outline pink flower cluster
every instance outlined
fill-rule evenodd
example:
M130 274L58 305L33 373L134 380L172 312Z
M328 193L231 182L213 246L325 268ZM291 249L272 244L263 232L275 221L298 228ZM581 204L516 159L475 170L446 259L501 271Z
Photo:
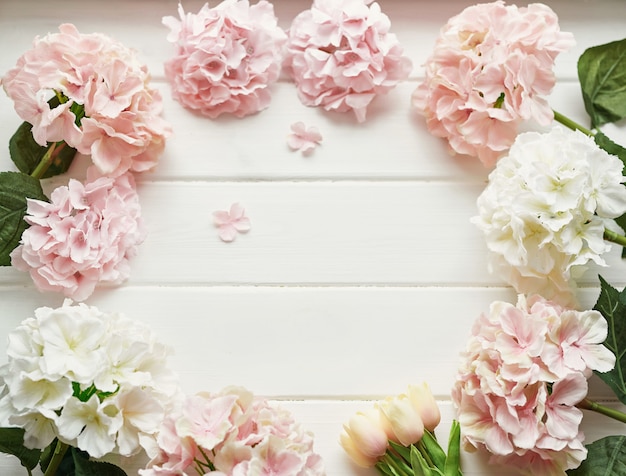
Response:
M20 270L29 272L37 288L43 291L58 291L75 300L82 301L91 295L95 287L100 281L118 284L125 280L130 272L128 260L135 254L137 245L143 241L145 235L140 217L141 212L133 177L128 173L115 178L104 177L88 179L86 185L72 178L68 185L56 188L51 195L51 203L29 199L25 219L30 226L22 234L20 245L11 252L12 265Z
M378 3L367 4L366 0L315 0L311 8L301 13L294 19L288 32L289 37L285 65L296 84L300 100L307 106L321 106L326 110L344 112L353 110L359 123L366 119L366 108L377 95L387 93L408 76L412 67L411 61L405 56L396 36L390 32L390 20L382 11Z
M197 14L186 14L179 4L180 20L170 16L163 18L163 23L171 29L168 39L176 45L176 55L165 63L165 75L171 84L174 98L184 106L212 118L224 113L231 113L239 117L255 113L267 107L271 99L270 87L279 77L283 55L283 49L287 38L285 32L278 27L272 4L264 0L250 6L248 0L225 0L212 9L206 3Z
M203 393L187 397L179 411L166 417L157 438L159 448L158 453L145 469L139 471L139 475L146 476L213 474L226 476L247 475L308 476L325 475L321 459L313 450L313 439L311 434L303 431L288 412L270 406L267 401L255 397L244 388L230 387L217 394Z
M587 379L593 371L606 372L615 366L615 356L602 344L607 337L607 322L599 312L568 310L538 296L526 298L520 295L517 305L504 302L493 302L489 314L484 314L475 322L452 393L453 400L458 409L460 423L463 430L465 442L475 447L487 449L492 455L491 462L509 464L522 469L528 474L563 475L565 470L577 467L586 456L587 451L583 445L584 436L579 428L583 413L575 405L582 401L587 393Z
M141 172L153 168L164 148L166 138L170 133L170 127L160 116L162 105L160 93L148 86L149 75L145 66L139 63L134 53L121 44L101 34L80 34L74 25L64 24L59 27L59 33L35 39L33 48L19 58L17 64L1 80L6 93L14 102L18 115L33 126L32 130L35 141L44 147L49 142L63 141L84 154L91 154L92 160L102 174L117 176L129 171ZM51 107L48 102L56 96L59 106Z
M553 120L553 113L546 100L555 83L553 65L558 54L570 48L574 43L573 34L560 31L557 15L547 6L536 2L526 7L507 6L501 1L492 3L470 6L458 15L451 18L442 29L433 53L426 63L425 79L413 93L412 101L415 108L425 116L429 130L436 136L446 138L453 152L477 157L487 166L491 166L512 144L522 122L532 120L541 125L548 125Z

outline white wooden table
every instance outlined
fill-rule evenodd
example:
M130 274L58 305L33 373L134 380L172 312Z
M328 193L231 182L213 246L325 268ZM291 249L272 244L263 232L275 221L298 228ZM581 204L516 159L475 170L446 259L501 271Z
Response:
M372 400L404 391L408 383L429 382L441 405L444 418L438 432L445 440L453 412L449 396L458 360L474 319L494 300L514 300L514 292L487 273L485 244L477 229L468 222L489 172L476 161L448 156L444 142L429 135L422 119L410 111L409 101L438 31L448 18L474 2L380 0L381 5L414 65L412 76L389 95L376 100L365 123L358 125L351 114L335 115L301 105L292 84L284 79L275 86L270 108L252 117L211 120L194 115L172 100L163 75L163 63L172 52L161 17L176 14L177 0L0 0L0 74L4 74L37 36L56 31L59 23L73 22L82 33L103 32L138 50L164 96L166 116L175 131L155 172L140 179L139 194L149 235L132 264L132 276L124 286L99 289L86 303L148 322L176 352L170 363L179 373L184 391L218 390L227 385L239 384L288 408L316 437L316 446L331 476L376 474L353 466L337 443L342 424L357 410L372 405ZM585 114L576 77L576 60L586 47L622 38L626 29L626 3L622 0L564 0L547 2L559 15L562 29L575 34L578 46L557 58L558 83L550 102L555 108L584 122ZM62 305L62 295L38 293L25 273L4 267L0 271L0 362L4 361L5 336L37 307ZM232 202L241 202L252 221L252 230L228 245L220 241L212 222L212 211L228 208ZM290 125L298 120L319 127L324 143L308 158L287 149L286 140ZM0 96L0 170L14 170L6 144L20 121L3 92ZM586 413L583 425L588 441L625 431L620 425ZM499 475L516 474L514 470L489 467L484 454L463 454L464 474ZM626 265L615 248L602 275L617 288L626 285ZM308 1L275 0L275 10L284 28L299 11L309 7ZM580 282L582 304L591 308L598 294L597 268L591 268ZM0 456L0 475L25 475L14 458ZM593 378L590 395L615 405L608 388ZM118 462L132 475L143 465L143 457ZM204 2L188 0L183 4L187 11L197 11ZM80 177L85 161L78 161L70 174Z

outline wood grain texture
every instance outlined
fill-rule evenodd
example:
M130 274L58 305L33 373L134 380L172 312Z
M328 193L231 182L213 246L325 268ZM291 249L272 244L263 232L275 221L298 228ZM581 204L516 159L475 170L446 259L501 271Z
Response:
M185 391L216 390L228 385L242 385L290 409L302 423L316 434L316 447L324 458L329 476L374 475L351 464L337 443L343 422L376 399L403 391L408 383L428 380L444 412L439 434L444 441L454 413L449 396L458 361L474 319L495 300L514 301L515 293L487 271L485 241L469 221L489 171L473 159L449 156L444 142L429 135L422 120L410 108L410 96L422 75L422 66L444 21L474 2L379 0L415 67L410 79L373 103L366 123L358 125L352 115L331 114L301 105L287 77L275 84L270 108L249 118L211 120L197 116L172 100L163 76L163 63L172 52L161 17L176 14L177 0L0 0L0 74L4 73L31 44L33 37L55 31L61 22L74 22L82 33L101 31L136 49L164 97L165 116L175 129L157 170L138 177L140 199L149 235L132 264L132 277L123 286L100 288L87 303L148 322L174 350L171 362ZM559 57L555 70L559 80L550 101L554 108L582 122L586 120L576 76L576 60L586 47L621 38L626 30L626 2L619 0L561 0L548 2L559 15L562 29L575 33L577 47ZM38 293L26 275L11 268L0 268L0 355L4 355L7 334L39 306L61 306L63 296ZM579 281L581 307L591 308L598 294L598 272L616 286L626 286L626 265L615 248L608 256L608 268L591 267ZM219 241L210 214L238 201L244 205L252 221L252 230L229 245ZM300 120L319 128L325 139L309 158L288 150L285 140L291 124ZM20 122L9 99L0 93L0 170L13 170L5 144ZM490 466L483 453L463 453L465 475L516 475L514 470ZM582 425L589 441L625 430L604 418L586 414ZM302 0L276 0L275 9L283 28L309 3ZM590 395L618 407L609 389L597 378L591 380ZM25 474L14 459L0 455L0 476ZM118 462L133 476L145 461L142 457ZM79 157L68 175L81 178L90 159ZM626 140L626 128L607 127L606 132L617 140ZM46 182L46 191L68 181L66 176ZM204 1L184 1L187 11L197 11Z

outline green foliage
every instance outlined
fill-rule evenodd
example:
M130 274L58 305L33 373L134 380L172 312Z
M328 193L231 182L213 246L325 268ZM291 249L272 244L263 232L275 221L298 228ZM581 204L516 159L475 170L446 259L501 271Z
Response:
M35 469L39 461L41 453L40 450L34 449L26 449L23 444L24 438L24 430L21 428L0 428L0 452L6 453L17 457L22 465L29 470Z
M32 135L32 126L28 123L24 121L19 127L9 141L9 150L11 158L18 169L25 174L30 175L34 172L51 144L43 147L36 143ZM50 165L40 178L46 178L65 173L69 168L76 154L76 150L63 143L57 146L58 152L54 157Z
M26 198L30 198L48 201L41 188L40 181L20 172L0 172L0 265L5 266L10 265L10 253L19 243L22 233L29 226L23 219L26 213L27 205Z
M577 469L567 471L568 476L626 476L626 436L620 435L618 436L609 436L596 441L586 446L588 450L588 456Z
M599 131L594 134L594 140L599 147L603 149L610 154L617 156L625 165L626 163L626 149L620 145L614 142L602 132Z
M88 454L71 447L71 452L74 464L74 471L65 475L59 474L56 476L127 476L125 472L120 468L110 463L90 460Z
M601 290L600 294L594 308L604 316L608 324L608 335L604 345L612 351L616 357L616 365L612 370L605 373L595 372L599 377L610 386L621 402L626 404L626 382L624 378L626 374L626 290L619 291L613 287L600 276Z
M626 39L587 49L580 57L578 63L578 74L586 110L591 119L592 127L596 128L603 124L617 121L626 117Z

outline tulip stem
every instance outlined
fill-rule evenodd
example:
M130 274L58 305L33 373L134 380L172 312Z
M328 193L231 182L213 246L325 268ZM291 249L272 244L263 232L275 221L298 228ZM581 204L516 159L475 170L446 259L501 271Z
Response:
M577 404L577 407L583 409L590 410L601 414L623 423L626 423L626 414L618 410L613 409L586 398Z
M594 137L596 135L591 130L581 125L564 115L554 110L553 111L554 115L554 119L558 122L573 130L577 130L582 132L590 137Z
M412 476L415 474L408 465L402 460L402 465L388 450L376 466L380 473L385 475L389 474L378 468L378 464L392 468L398 476Z

